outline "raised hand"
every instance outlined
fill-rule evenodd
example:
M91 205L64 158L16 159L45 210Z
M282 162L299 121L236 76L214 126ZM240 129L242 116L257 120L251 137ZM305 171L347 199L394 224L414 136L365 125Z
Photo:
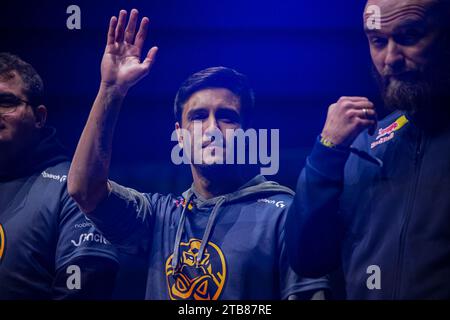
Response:
M138 10L132 9L128 23L125 29L127 14L126 10L121 10L117 19L115 16L111 17L107 38L107 43L101 65L101 71L102 85L110 86L114 87L124 95L131 87L148 74L153 63L158 49L157 47L152 47L148 52L144 60L141 63L141 56L142 50L147 34L149 22L148 18L144 17L141 21L137 34L135 36L136 27L138 19Z

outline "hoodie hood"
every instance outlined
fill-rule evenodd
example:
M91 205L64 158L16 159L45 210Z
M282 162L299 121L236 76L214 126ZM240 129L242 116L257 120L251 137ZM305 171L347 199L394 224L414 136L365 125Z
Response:
M258 196L265 194L271 194L284 193L293 195L295 194L292 190L273 181L268 181L263 175L257 175L239 188L239 189L234 192L209 199L206 199L199 194L195 189L194 185L192 184L191 188L185 191L182 195L185 200L191 194L195 195L191 200L198 209L213 207L222 199L224 199L226 203L231 203Z
M11 168L7 174L0 175L0 181L7 181L33 174L33 173L42 171L49 167L53 166L59 163L70 160L66 155L66 151L56 138L56 129L49 127L42 128L42 137L38 145L35 146L30 156L31 158L29 164L21 168Z
M204 252L207 244L208 243L217 217L220 209L223 204L229 204L263 196L283 193L288 194L293 196L295 193L289 188L282 186L275 182L266 180L264 176L260 175L257 175L234 192L215 197L210 199L206 199L197 193L193 185L186 191L182 195L185 200L185 205L182 211L179 222L175 239L174 250L172 262L172 267L177 270L179 259L179 252L186 216L186 209L191 201L198 210L208 210L212 208L204 234L202 238L201 244L197 258L197 265L202 261Z

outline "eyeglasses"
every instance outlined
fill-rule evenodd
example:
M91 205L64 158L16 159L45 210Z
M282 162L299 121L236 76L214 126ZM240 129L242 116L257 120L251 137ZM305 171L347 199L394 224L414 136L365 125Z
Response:
M31 105L29 101L21 99L18 97L12 94L0 94L0 114L2 115L12 113L16 111L19 106L23 103L26 105Z

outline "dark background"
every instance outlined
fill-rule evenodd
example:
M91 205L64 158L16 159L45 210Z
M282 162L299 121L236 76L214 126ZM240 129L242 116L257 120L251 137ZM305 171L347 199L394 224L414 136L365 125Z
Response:
M150 74L130 91L125 103L116 132L112 169L112 179L145 192L179 193L187 189L192 181L188 166L176 166L171 163L170 153L174 143L169 139L174 126L173 99L178 87L187 76L206 67L222 65L231 67L248 75L256 93L257 116L255 120L257 128L280 128L280 172L275 176L270 178L293 188L304 161L323 125L328 106L343 95L367 96L378 105L375 83L371 76L371 63L362 24L362 14L365 2L361 0L343 1L264 0L190 1L169 0L157 1L54 1L2 1L0 17L0 51L7 51L17 54L33 65L42 77L46 86L47 106L49 110L49 123L57 128L61 141L73 152L98 89L100 77L99 67L104 47L109 19L122 8L129 11L134 7L151 19L151 26L145 50L156 44L159 48L157 60ZM81 9L81 30L66 29L67 7L76 3Z

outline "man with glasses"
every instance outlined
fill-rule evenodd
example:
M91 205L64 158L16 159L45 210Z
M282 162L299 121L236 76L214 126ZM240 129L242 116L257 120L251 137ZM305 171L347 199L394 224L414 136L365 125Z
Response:
M106 298L111 295L118 266L116 253L112 247L82 214L68 195L66 185L66 176L70 164L55 136L55 129L46 126L47 109L43 104L43 82L32 66L14 55L7 53L0 53L0 299L75 299Z

